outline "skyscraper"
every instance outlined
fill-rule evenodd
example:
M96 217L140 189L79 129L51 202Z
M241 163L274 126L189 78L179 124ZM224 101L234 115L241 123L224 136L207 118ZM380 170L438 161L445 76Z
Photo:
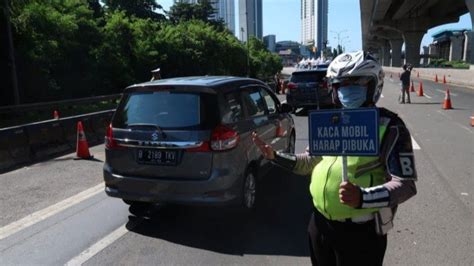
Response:
M214 4L213 3L214 8L216 11L216 17L223 20L227 26L228 29L233 33L235 33L235 9L234 0L216 0Z
M213 0L212 5L216 12L215 16L213 18L217 20L218 19L222 19L227 26L227 27L231 32L235 33L235 9L234 0ZM186 3L195 4L199 3L199 0L174 0L174 3L178 2L182 2Z
M303 45L315 45L318 50L318 54L324 47L327 42L328 30L328 0L301 0L301 41Z
M328 37L328 0L316 0L316 44L318 48L318 51L322 51L322 49L326 48Z
M239 0L239 36L242 41L246 42L250 36L254 36L262 40L263 35L263 31L262 6L262 0Z
M301 43L304 45L315 45L315 0L301 0Z

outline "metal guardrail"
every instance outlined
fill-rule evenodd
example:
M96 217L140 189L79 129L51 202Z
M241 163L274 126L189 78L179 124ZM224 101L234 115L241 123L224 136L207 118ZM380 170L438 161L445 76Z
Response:
M0 107L0 114L29 111L48 109L55 106L62 105L72 105L86 103L91 103L103 101L114 100L119 99L123 94L114 94L112 95L108 95L91 97L76 99L56 101L40 103L26 104L17 105L13 106L4 106Z
M115 110L103 111L53 120L44 121L6 128L0 129L0 173L4 172L19 165L30 163L44 159L75 150L77 133L76 126L78 121L82 121L87 139L90 144L97 144L104 141L105 132Z

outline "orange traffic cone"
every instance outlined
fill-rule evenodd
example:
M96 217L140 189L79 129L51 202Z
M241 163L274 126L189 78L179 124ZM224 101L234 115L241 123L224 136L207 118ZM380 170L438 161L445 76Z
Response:
M414 83L413 81L412 81L410 89L410 92L415 92Z
M471 121L471 127L474 127L474 116L472 116L470 117Z
M443 104L443 109L447 110L448 109L452 109L452 106L450 96L449 87L448 89L447 87L446 92L445 98Z
M56 109L53 113L53 116L55 120L58 120L59 118L59 113Z
M436 73L435 78L435 82L438 83L438 77Z
M443 83L446 84L447 83L446 80L446 78L444 74L443 77Z
M423 84L421 80L420 83L418 93L417 95L420 96L424 96L423 89Z
M77 159L90 159L94 157L89 153L89 147L86 138L83 128L82 122L80 120L77 124L77 140L76 151Z

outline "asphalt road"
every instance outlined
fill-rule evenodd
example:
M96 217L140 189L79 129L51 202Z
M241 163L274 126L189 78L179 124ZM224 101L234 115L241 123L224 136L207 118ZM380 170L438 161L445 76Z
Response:
M72 161L73 154L0 175L0 265L61 265L65 264L106 265L218 265L226 264L251 265L309 265L306 228L311 208L307 177L296 176L278 169L272 170L260 183L262 199L255 215L248 215L231 208L214 208L169 206L155 210L145 219L139 219L128 214L128 207L119 200L107 197L103 191L102 177L103 145L91 149L97 161ZM385 265L473 265L473 259L473 176L474 130L469 124L469 118L474 112L474 89L451 87L454 110L441 110L444 85L424 82L425 97L419 97L412 93L412 104L398 105L398 82L387 77L380 105L398 113L406 123L413 136L418 176L418 195L399 207L394 228L390 233ZM294 115L297 129L296 152L302 152L308 144L307 117L303 110Z

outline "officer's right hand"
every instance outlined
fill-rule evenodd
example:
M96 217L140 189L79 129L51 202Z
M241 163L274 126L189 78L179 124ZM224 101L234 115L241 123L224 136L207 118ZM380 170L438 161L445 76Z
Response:
M273 160L275 157L273 148L269 145L267 144L259 138L256 132L253 132L252 135L252 139L267 160Z

